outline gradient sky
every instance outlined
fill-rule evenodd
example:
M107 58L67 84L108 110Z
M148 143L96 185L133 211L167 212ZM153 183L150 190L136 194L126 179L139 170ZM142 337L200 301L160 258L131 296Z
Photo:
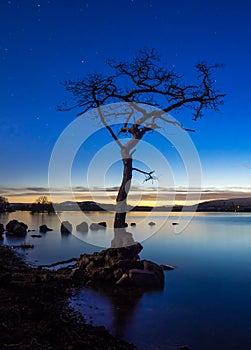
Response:
M175 66L178 72L183 73L189 82L193 77L193 65L202 60L212 63L222 63L225 67L217 73L217 85L228 95L219 113L209 113L202 119L194 123L187 112L178 116L186 126L197 129L191 136L201 159L203 175L203 188L222 193L234 190L246 195L251 192L250 176L251 172L251 94L250 89L251 71L250 67L251 57L251 5L249 0L234 2L213 0L209 2L196 1L132 0L83 1L79 0L43 0L39 1L23 0L0 0L0 7L0 130L1 140L0 167L0 192L8 196L10 201L19 200L27 201L45 191L47 184L48 165L53 147L60 134L69 123L74 120L77 111L65 112L58 112L56 106L69 97L60 83L68 79L77 79L92 71L106 72L105 60L110 57L121 59L129 59L140 47L155 47L167 63ZM79 153L79 165L75 166L74 186L87 186L82 178L87 162L86 157L94 145L90 145ZM111 169L107 186L118 186L120 178L120 167L115 165ZM179 168L174 166L175 187L182 187L186 185L179 173ZM160 151L167 149L162 145ZM81 163L81 153L84 159Z

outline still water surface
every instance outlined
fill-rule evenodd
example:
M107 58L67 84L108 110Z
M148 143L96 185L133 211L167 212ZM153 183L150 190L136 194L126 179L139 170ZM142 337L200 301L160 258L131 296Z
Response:
M136 344L140 350L175 349L177 345L188 345L192 349L197 350L222 349L220 350L251 349L251 214L237 213L232 214L206 213L197 213L184 231L177 234L177 228L171 223L188 219L185 215L179 219L177 215L166 217L165 213L154 213L154 218L144 220L146 213L134 213L128 215L128 223L136 222L138 226L128 229L136 240L143 241L143 250L140 255L142 259L147 259L176 266L175 270L165 272L165 290L134 296L126 295L119 298L111 293L84 289L73 296L72 305L83 313L87 321L97 325L105 325L113 334ZM48 263L77 256L82 253L91 253L109 246L112 236L111 230L92 232L84 235L73 231L73 235L61 236L59 229L60 220L68 220L75 226L83 220L80 212L64 212L60 214L60 219L55 215L36 214L31 216L28 212L17 212L0 216L0 222L5 223L14 218L27 223L30 229L37 229L43 223L55 230L45 233L42 238L32 238L30 231L24 240L4 237L3 243L11 245L25 243L34 244L34 249L22 252L27 261L35 265ZM107 221L111 226L113 214L101 213L89 213L89 218L93 221ZM148 221L153 221L157 224L153 227L148 226Z

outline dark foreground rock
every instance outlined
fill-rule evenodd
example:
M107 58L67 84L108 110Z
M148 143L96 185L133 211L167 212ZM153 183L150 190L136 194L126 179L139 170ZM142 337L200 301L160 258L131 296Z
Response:
M0 237L4 232L4 228L3 224L0 223Z
M127 247L111 248L92 254L85 254L81 255L71 274L71 277L78 280L83 280L87 283L93 285L102 285L139 287L145 289L151 288L152 289L156 289L163 288L164 284L164 275L162 267L150 261L144 260L140 260L139 255L138 255L143 248L139 242L135 244Z
M1 350L10 349L21 350L25 349L40 350L96 350L135 349L135 347L123 341L116 339L107 332L104 327L95 327L86 324L80 314L70 309L67 301L74 284L72 280L67 278L59 272L40 269L30 268L8 248L0 246L0 346Z

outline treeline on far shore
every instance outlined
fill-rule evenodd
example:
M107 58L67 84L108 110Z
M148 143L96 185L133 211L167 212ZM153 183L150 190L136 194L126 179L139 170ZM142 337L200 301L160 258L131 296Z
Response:
M136 211L147 212L151 211L162 212L178 212L182 211L213 212L251 212L251 198L236 198L238 199L219 200L209 201L190 206L162 206L158 207L144 206L128 206L128 211ZM106 211L115 212L115 205L111 204L101 204L89 201L81 202L66 202L58 204L54 204L48 201L40 202L42 201L37 201L34 203L8 203L4 206L0 207L0 212L11 212L19 210L22 211L29 211L33 214L38 213L46 213L50 214L61 211L68 211L81 210L85 212L92 211Z

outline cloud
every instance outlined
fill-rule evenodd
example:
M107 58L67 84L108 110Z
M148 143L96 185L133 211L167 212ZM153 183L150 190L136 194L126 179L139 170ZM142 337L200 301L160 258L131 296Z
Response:
M147 188L133 186L130 191L128 198L129 202L136 202L140 201L146 203L154 203L156 200L163 205L168 205L174 201L180 204L188 199L190 202L199 200L199 202L220 199L226 200L233 198L246 198L251 197L251 188L237 187L232 187L220 189L212 188L206 188L202 190L194 188L188 190L182 187L176 188ZM59 188L52 191L45 187L37 187L13 188L0 188L0 194L10 198L10 202L33 202L38 196L43 195L50 197L50 194L60 202L66 200L71 193L71 189ZM76 186L72 188L73 195L77 201L94 200L99 202L114 203L117 195L118 187L100 188L89 189L81 186Z

